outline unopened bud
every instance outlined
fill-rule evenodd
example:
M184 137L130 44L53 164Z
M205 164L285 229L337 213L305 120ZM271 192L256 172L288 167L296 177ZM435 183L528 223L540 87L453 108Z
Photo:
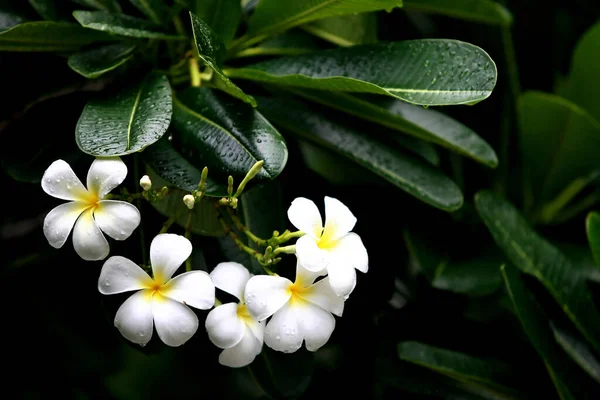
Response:
M140 180L140 185L144 191L148 191L151 189L152 185L152 183L148 175L144 175Z
M190 194L188 194L183 197L183 201L184 203L190 210L194 208L195 202L195 197Z

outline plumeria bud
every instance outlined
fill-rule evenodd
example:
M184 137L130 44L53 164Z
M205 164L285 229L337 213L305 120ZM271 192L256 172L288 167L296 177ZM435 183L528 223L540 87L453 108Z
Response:
M140 180L140 185L144 191L149 191L152 187L152 183L149 176L148 175L144 175Z
M183 197L183 201L186 206L191 210L194 208L195 203L195 199L193 195L189 194L188 194Z

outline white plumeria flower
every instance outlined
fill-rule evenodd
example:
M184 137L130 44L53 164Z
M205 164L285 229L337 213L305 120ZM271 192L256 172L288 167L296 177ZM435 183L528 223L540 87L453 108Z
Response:
M344 304L343 299L334 293L327 277L317 282L313 283L320 273L312 272L302 267L298 261L296 272L296 278L294 283L284 277L262 275L252 277L248 282L245 289L246 304L251 315L261 322L273 315L265 329L265 343L274 350L290 353L300 349L304 340L307 350L316 351L328 341L335 327L335 320L332 313L338 316L342 315Z
M153 279L141 268L127 258L116 256L109 258L103 265L97 287L101 293L107 295L139 290L125 301L116 313L114 324L125 338L143 346L150 341L155 324L158 335L164 343L170 346L180 346L190 339L196 332L199 324L197 316L187 305L204 310L213 307L215 298L215 288L208 274L203 271L190 271L171 279L173 274L192 252L192 246L189 240L182 236L173 234L159 234L153 240L150 247L150 257L153 274Z
M42 181L42 188L48 194L57 198L71 201L56 207L48 213L44 221L43 231L50 245L55 248L62 248L74 226L73 245L77 254L85 260L103 260L109 253L109 245L102 232L116 240L124 240L128 238L140 223L140 213L136 207L126 202L110 200L104 200L105 196L125 179L127 172L127 166L118 158L95 159L88 172L86 189L68 164L62 160L54 161L45 172Z
M364 273L368 272L368 252L357 234L351 232L357 220L350 210L337 199L325 197L325 206L326 222L323 228L321 216L315 203L305 198L296 198L288 210L288 217L294 226L305 233L296 243L296 253L301 264L307 269L314 272L326 269L332 287L336 294L346 299L353 290L356 284L356 269Z
M257 321L248 312L244 299L244 289L251 276L247 269L239 263L233 262L222 262L209 274L216 287L236 297L241 302L223 304L215 308L208 314L205 325L210 340L218 347L224 349L219 356L219 363L226 366L235 368L249 365L262 350L264 331L264 324Z

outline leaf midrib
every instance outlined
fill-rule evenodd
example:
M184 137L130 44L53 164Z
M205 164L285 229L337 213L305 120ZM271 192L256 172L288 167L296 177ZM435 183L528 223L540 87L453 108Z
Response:
M141 96L141 94L145 86L146 82L145 82L141 85L135 100L131 114L128 125L127 136L127 143L126 150L130 150L131 142L131 130L135 113L138 107Z
M315 12L322 8L326 7L339 0L327 0L327 1L308 9L285 20L273 25L267 26L267 27L257 31L253 36L256 36L260 34L264 34L264 32L269 32L276 31L280 26L284 26L292 20L292 25L294 20L298 21L308 14Z

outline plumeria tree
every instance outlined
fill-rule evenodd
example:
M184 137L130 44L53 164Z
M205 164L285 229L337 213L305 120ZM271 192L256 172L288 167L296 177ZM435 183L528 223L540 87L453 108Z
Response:
M499 0L28 0L0 5L0 64L7 86L25 76L30 88L8 92L15 104L0 125L6 141L0 153L7 184L5 209L27 210L28 219L15 212L1 232L7 240L9 285L11 326L22 327L13 340L17 375L43 377L31 368L43 365L48 377L22 390L26 397L67 392L78 398L318 398L322 397L484 399L594 399L600 396L600 308L598 304L600 216L596 211L599 203L600 109L595 94L600 31L590 18L599 6L589 6L573 53L570 68L547 93L522 90L513 27L512 7ZM540 74L521 69L530 80ZM63 359L55 371L48 362ZM518 57L537 61L526 52Z

